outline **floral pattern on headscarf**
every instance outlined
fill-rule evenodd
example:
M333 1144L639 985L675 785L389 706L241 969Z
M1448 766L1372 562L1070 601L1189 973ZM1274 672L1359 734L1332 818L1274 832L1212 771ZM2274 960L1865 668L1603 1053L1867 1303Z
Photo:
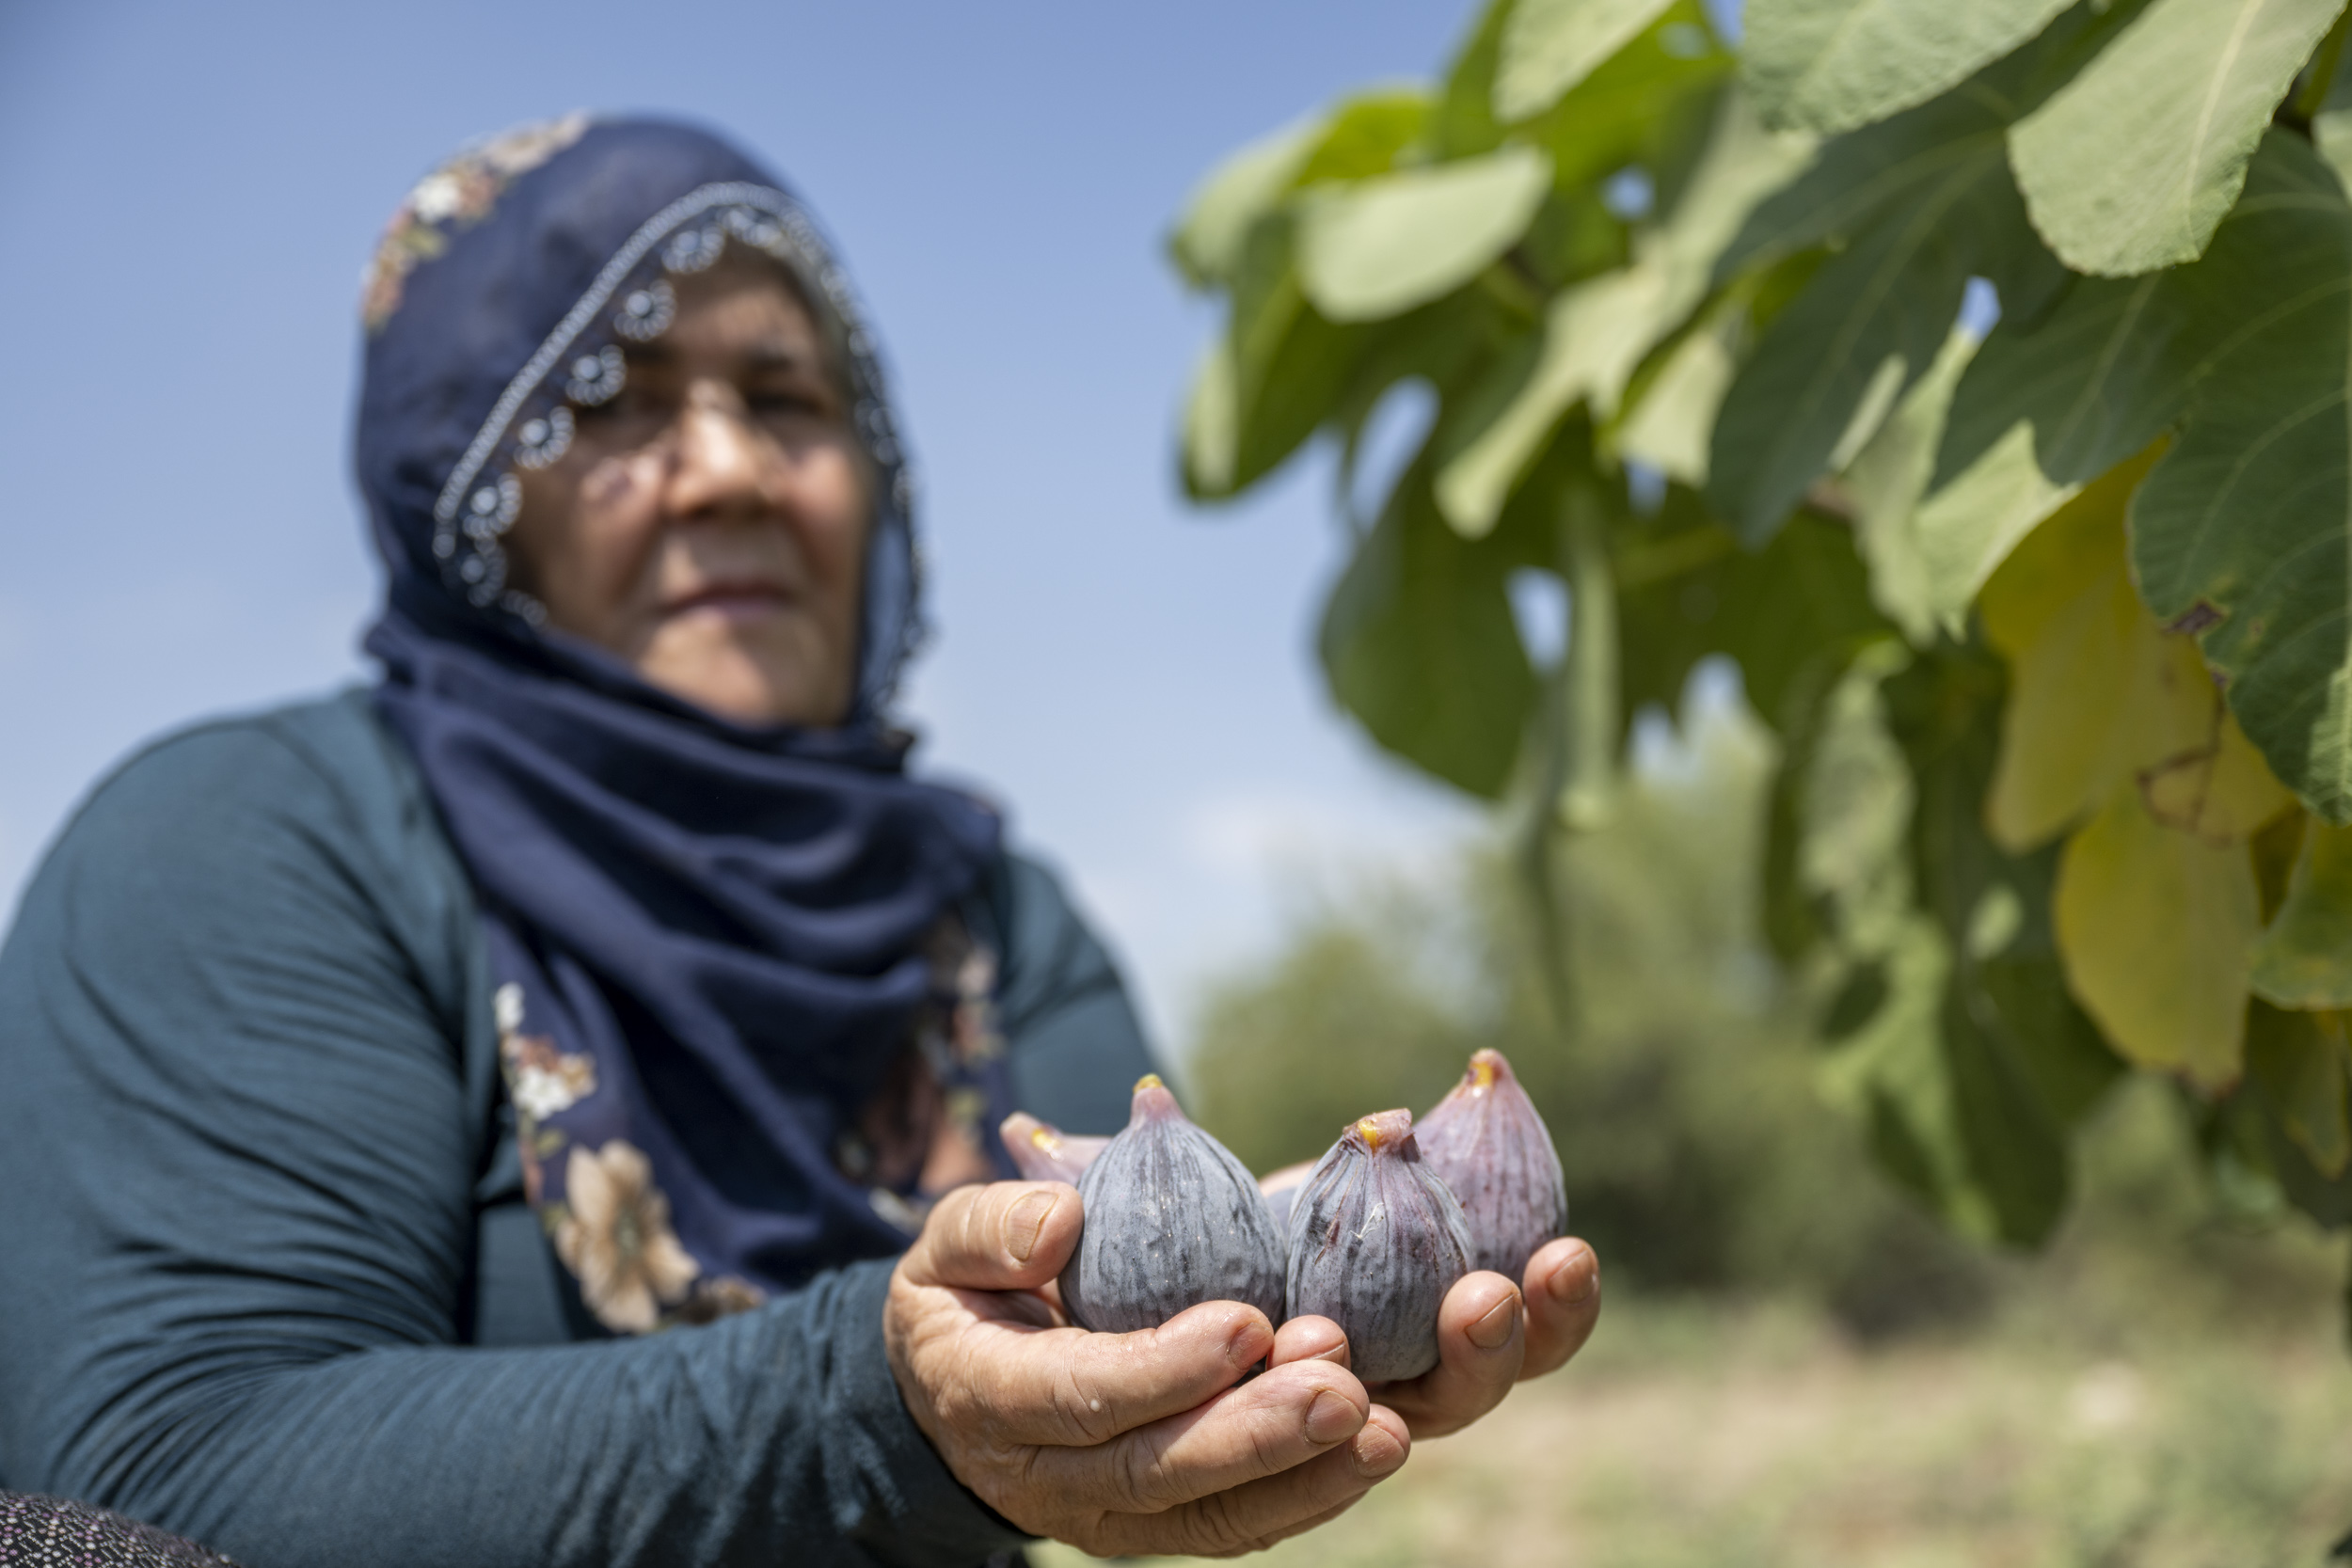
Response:
M549 1036L525 1034L525 989L509 981L492 998L501 1070L514 1117L526 1196L596 1321L614 1332L641 1334L679 1323L703 1323L764 1303L768 1292L735 1275L708 1276L676 1241L668 1206L644 1152L623 1138L610 1138L590 1152L581 1142L611 1123L609 1106L570 1115L598 1091L593 1057L560 1050ZM959 918L941 921L926 946L933 987L901 1058L904 1067L877 1093L858 1129L845 1130L834 1142L834 1164L846 1178L866 1183L874 1212L912 1236L938 1196L956 1184L993 1177L990 1081L1006 1055L995 1015L996 959ZM898 1132L897 1149L878 1148L877 1128Z
M626 1141L614 1140L593 1152L576 1146L569 1150L565 1169L566 1206L553 1231L557 1255L579 1281L584 1303L607 1328L644 1335L660 1325L664 1308L683 1305L702 1269L680 1245L671 1225L668 1200L654 1183L647 1156Z
M487 215L506 184L576 141L590 124L586 114L576 113L562 119L516 128L463 150L417 183L388 221L363 281L362 321L369 333L379 330L400 306L407 275L420 263L444 253L451 228L469 226Z

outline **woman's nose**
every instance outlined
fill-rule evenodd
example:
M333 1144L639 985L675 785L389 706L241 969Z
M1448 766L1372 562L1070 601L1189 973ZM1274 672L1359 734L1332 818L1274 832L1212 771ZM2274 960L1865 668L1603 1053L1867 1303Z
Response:
M671 512L682 517L765 513L771 506L767 482L773 458L762 435L752 424L740 399L730 388L691 388L680 414L679 458L671 491Z

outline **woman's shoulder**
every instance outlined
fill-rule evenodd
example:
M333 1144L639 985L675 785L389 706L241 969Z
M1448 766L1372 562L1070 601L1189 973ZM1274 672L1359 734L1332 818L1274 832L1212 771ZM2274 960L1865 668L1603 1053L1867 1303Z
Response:
M1007 968L1006 984L1010 990L1045 983L1052 977L1067 977L1073 969L1089 970L1109 964L1108 955L1055 869L1036 854L1008 847L991 865L979 891L988 928Z
M355 687L329 695L190 723L143 743L95 783L61 833L58 847L94 832L105 838L125 832L141 838L161 834L184 843L197 824L269 820L399 824L424 803L413 766L374 713L368 690Z
M196 809L217 805L313 808L325 798L341 797L356 808L390 807L414 791L413 770L373 712L367 689L356 687L324 696L193 722L144 742L99 780L74 820L129 799L167 794Z
M446 883L455 867L412 763L374 714L368 691L356 688L320 698L195 723L141 746L96 784L56 839L27 892L28 909L48 892L72 888L126 898L165 892L185 896L210 888L221 895L329 878L384 890Z

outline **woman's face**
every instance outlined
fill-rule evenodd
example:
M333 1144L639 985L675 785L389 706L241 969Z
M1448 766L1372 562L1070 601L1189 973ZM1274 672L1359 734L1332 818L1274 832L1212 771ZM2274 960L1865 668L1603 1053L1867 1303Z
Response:
M677 305L672 325L651 343L628 347L624 389L603 405L575 410L576 436L562 459L539 472L518 472L523 502L507 540L514 583L544 604L549 625L618 654L652 685L739 722L827 725L844 719L852 695L868 498L866 467L824 341L802 302L769 263L730 255L706 272L673 280Z

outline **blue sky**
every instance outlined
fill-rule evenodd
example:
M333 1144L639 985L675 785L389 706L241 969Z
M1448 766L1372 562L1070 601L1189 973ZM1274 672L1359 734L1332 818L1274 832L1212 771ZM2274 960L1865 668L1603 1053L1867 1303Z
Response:
M1432 72L1470 18L1469 4L912 5L0 5L0 284L8 349L0 404L8 565L0 588L0 910L87 784L141 738L196 717L322 689L360 672L355 644L377 589L346 472L358 277L380 223L411 182L466 138L575 107L682 112L727 130L789 175L840 241L889 346L925 474L940 636L913 687L930 767L979 782L1010 806L1019 837L1060 865L1121 950L1155 1020L1176 1028L1199 976L1269 941L1301 868L1429 862L1475 822L1460 803L1382 763L1328 705L1309 655L1312 614L1339 555L1319 457L1245 507L1209 517L1187 509L1171 483L1174 411L1213 321L1162 263L1159 238L1195 179L1225 150L1352 86Z

